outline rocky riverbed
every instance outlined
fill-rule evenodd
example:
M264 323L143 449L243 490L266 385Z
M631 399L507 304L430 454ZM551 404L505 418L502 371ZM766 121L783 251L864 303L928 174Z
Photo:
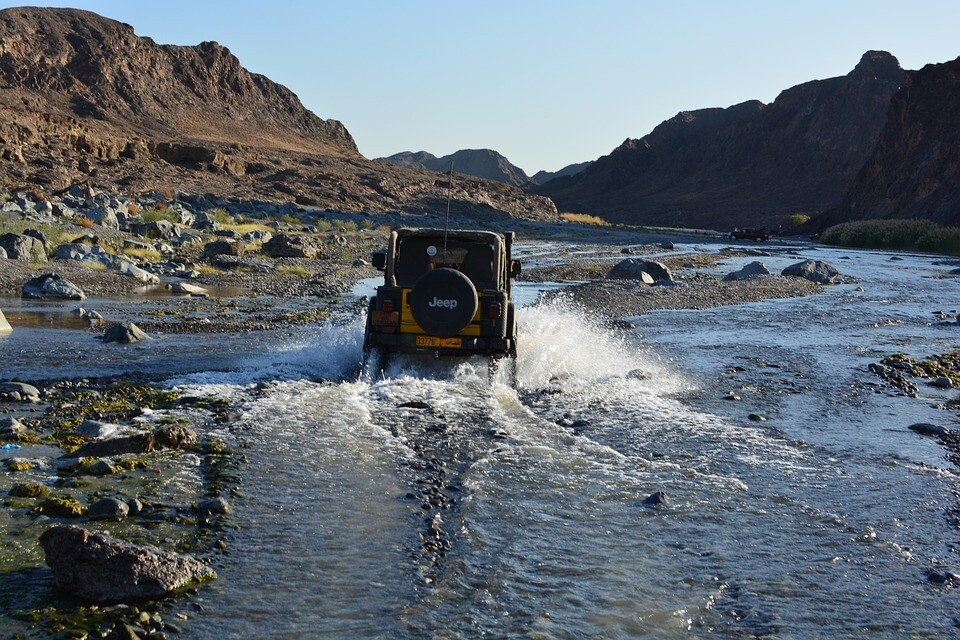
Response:
M166 381L170 374L137 360L123 374L96 378L84 373L81 358L75 376L48 377L42 365L12 381L0 370L0 435L4 500L0 552L1 629L8 624L19 637L158 637L189 628L194 596L230 557L234 495L243 488L247 441L240 426L244 411L228 398L193 394ZM111 326L132 323L154 338L196 333L199 352L223 349L222 339L207 334L244 337L254 346L258 334L345 321L362 313L363 301L347 294L358 281L378 275L367 263L371 251L382 247L390 226L438 226L438 217L364 216L178 194L148 194L129 198L78 188L55 197L12 193L0 214L0 296L60 294L71 289L28 283L53 272L80 290L79 300L41 300L38 304L75 311L69 325L78 336L103 335ZM548 307L569 303L592 314L620 320L662 310L703 309L820 294L834 282L850 282L824 264L804 264L802 245L769 251L683 234L645 233L628 229L596 229L572 224L519 223L518 255L527 266L518 284L540 290ZM157 566L190 568L182 574L157 577L158 592L125 591L122 579L111 594L90 589L98 575L73 572L77 557L99 558L97 550L114 545L133 567L148 559ZM914 362L899 360L876 365L908 384L925 369ZM6 308L13 331L44 331L34 313ZM127 347L99 342L86 348L120 361L128 357ZM433 452L422 464L435 475L444 473ZM79 541L70 555L55 553L63 544L49 541ZM439 533L430 550L435 555L451 543ZM445 489L437 486L427 499L445 504ZM455 219L455 226L490 226L489 222ZM939 374L955 365L955 358L939 359ZM508 438L508 431L493 429L493 440ZM762 261L787 265L769 271ZM40 536L52 529L45 551ZM944 444L958 440L937 432ZM943 385L957 382L948 370ZM417 399L408 407L430 409ZM73 524L83 531L53 528ZM192 371L207 371L202 361Z

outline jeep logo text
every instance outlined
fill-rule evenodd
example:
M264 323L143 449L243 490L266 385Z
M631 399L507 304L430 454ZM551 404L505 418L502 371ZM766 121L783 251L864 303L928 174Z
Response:
M440 307L450 309L455 309L459 302L455 299L441 299L435 296L432 300L428 302L428 306L435 308Z

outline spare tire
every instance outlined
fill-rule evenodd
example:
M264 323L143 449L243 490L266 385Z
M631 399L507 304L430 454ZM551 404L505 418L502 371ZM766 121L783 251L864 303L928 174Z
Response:
M430 335L440 337L453 337L470 324L478 309L478 301L476 289L468 277L459 271L447 268L441 268L429 271L419 278L412 288L409 298L412 315L422 329Z

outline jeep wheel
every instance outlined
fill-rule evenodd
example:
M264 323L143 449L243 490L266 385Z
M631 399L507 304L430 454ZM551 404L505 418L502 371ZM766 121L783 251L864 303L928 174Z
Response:
M476 289L468 277L457 270L446 268L441 268L427 272L416 281L409 295L410 306L413 317L423 330L430 335L440 337L451 337L456 335L471 323L478 309L478 301Z

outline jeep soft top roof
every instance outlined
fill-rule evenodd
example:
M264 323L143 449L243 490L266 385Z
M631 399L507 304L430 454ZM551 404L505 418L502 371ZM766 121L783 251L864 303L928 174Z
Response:
M409 237L438 237L442 238L446 234L448 238L453 239L487 242L504 241L504 234L490 231L474 230L454 230L410 228L401 228L396 230L398 237L404 238Z

